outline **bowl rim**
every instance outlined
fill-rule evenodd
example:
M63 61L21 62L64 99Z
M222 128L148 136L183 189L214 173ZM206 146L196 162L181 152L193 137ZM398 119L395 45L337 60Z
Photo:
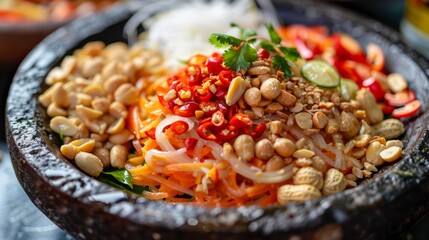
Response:
M78 201L89 207L95 207L98 211L123 219L128 219L135 224L143 226L157 226L167 229L173 229L177 228L183 231L226 233L231 232L259 232L263 234L286 231L301 231L300 217L304 216L311 220L308 227L313 228L320 226L320 218L331 219L330 223L339 224L345 221L341 219L341 213L348 212L353 212L357 209L364 209L369 204L368 200L362 199L351 208L351 204L341 202L345 199L351 200L361 195L363 187L375 184L375 180L338 194L325 197L321 199L279 206L263 208L255 206L247 206L235 208L210 208L195 206L180 205L150 201L134 194L126 194L122 191L104 184L86 175L74 166L58 157L58 151L45 145L45 139L37 128L40 126L28 111L37 112L35 99L40 87L32 85L27 86L32 94L26 96L22 96L23 91L21 82L34 67L52 67L61 60L66 52L85 39L96 31L102 31L108 27L106 24L113 24L123 20L131 15L127 5L104 12L99 15L111 20L101 26L93 22L98 16L90 16L73 22L58 30L43 41L29 54L18 69L9 93L7 108L7 139L9 148L18 150L18 154L12 157L13 165L18 165L20 161L26 161L45 183L52 186L70 198ZM325 14L343 16L347 16L352 23L361 25L370 30L379 33L382 38L397 45L414 59L420 69L426 71L425 76L428 80L429 70L429 63L425 58L401 41L398 33L373 20L370 20L348 10L318 2L289 0L285 2L289 5L300 8L311 2L312 6L306 6L310 9L324 8ZM35 160L41 157L50 160L56 160L59 167L68 174L79 177L81 181L89 182L94 189L88 189L77 193L70 190L62 191L60 187L52 184L52 180L58 173L47 172L46 166L38 165ZM393 184L397 183L396 175L407 175L400 169L404 164L416 158L424 158L423 152L412 152L394 166L397 172L389 171L375 178ZM416 187L423 180L427 179L429 175L429 170L423 170L412 176L407 176L406 180L412 187ZM53 55L45 61L38 61L41 54L46 54L46 50L55 51L55 47L51 47L59 39L64 40L61 54ZM35 128L37 135L24 137L22 132L17 130L23 121L30 124L30 128ZM429 138L425 130L421 130L421 135L414 139L413 148L423 148L422 143ZM398 188L385 187L382 193L396 192L404 195L407 190L403 185ZM39 144L40 152L22 146L23 141L28 141ZM94 202L103 202L102 194L111 194L116 196L113 202L107 201L100 205L94 205ZM428 127L429 119L429 113L426 109L419 118L424 118L424 127ZM371 199L371 204L380 204L386 201L380 194L379 198ZM13 109L14 101L20 101L27 104L22 105L24 109ZM288 226L281 227L277 224L271 224L273 219L283 222L288 221ZM315 209L313 213L308 212L300 213L297 209L305 207ZM225 218L232 218L236 220L233 224L225 223ZM222 226L208 230L203 227L208 225ZM78 29L82 30L77 36L69 33ZM125 210L131 206L135 212ZM45 74L38 74L36 78L44 77ZM19 179L19 169L15 168ZM188 219L197 220L195 224ZM294 215L288 219L287 214ZM74 39L65 39L67 36Z

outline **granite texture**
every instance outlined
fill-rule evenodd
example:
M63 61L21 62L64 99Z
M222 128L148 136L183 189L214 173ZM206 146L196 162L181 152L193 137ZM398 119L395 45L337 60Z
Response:
M398 34L378 23L364 19L350 12L323 4L289 0L276 3L280 18L286 23L324 24L334 31L346 32L358 39L363 45L372 42L379 44L385 52L387 68L408 76L409 84L423 103L423 111L407 122L407 131L404 137L406 155L398 162L385 168L371 179L345 192L317 200L275 207L261 208L255 206L234 208L206 208L150 201L136 195L126 193L108 186L82 173L59 153L58 137L47 129L48 121L45 110L37 103L36 97L44 89L43 80L49 70L60 62L64 55L92 40L101 40L107 43L122 40L121 30L130 13L126 8L118 8L98 16L94 16L78 21L61 29L43 41L26 59L18 70L11 87L7 108L7 140L17 178L34 204L54 222L75 237L81 239L278 239L296 238L301 239L373 239L386 238L396 233L425 213L429 208L429 163L427 143L429 139L428 131L429 112L427 108L429 101L429 62L402 43Z

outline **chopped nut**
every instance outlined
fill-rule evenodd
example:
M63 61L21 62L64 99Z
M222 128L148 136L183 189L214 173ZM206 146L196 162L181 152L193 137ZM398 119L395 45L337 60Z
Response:
M293 178L293 180L294 184L299 185L307 185L305 184L311 185L315 187L320 190L323 186L323 173L311 167L306 166L308 167L303 167L298 170Z
M307 149L298 149L300 150L296 150L293 154L293 157L298 158L310 158L314 156L316 154L312 151Z
M247 70L247 74L250 75L261 75L266 74L270 72L270 68L266 66L253 66L255 67L251 67Z
M388 162L392 162L396 160L401 157L402 153L402 148L396 146L392 146L380 152L380 156L384 161Z
M295 96L284 90L281 90L280 94L279 95L275 100L281 104L286 107L290 107L294 105L296 103L297 99Z
M276 120L277 121L272 121L269 126L270 130L271 133L275 134L279 134L281 133L283 128L282 127L282 123L280 121Z
M325 128L328 122L328 117L322 112L316 112L313 116L312 120L315 127L321 129Z
M364 162L364 166L365 170L367 170L373 172L377 172L378 170L374 165L368 162Z
M365 89L361 89L359 90L358 90L356 95L356 99L361 105L361 106L366 113L370 123L373 124L379 123L383 120L384 116L382 111L378 105L374 96L369 90Z
M294 143L290 140L286 138L277 138L273 146L276 153L283 157L288 157L292 155L295 152L296 148Z
M276 171L281 169L285 167L285 163L283 159L277 155L272 156L267 162L265 166L265 170L268 171Z
M362 170L356 167L353 167L352 169L352 173L358 178L363 178L363 175Z
M255 143L253 139L250 135L242 134L243 135L238 136L234 142L234 149L238 156L239 157L244 161L249 161L254 157L255 147Z
M319 190L315 187L311 185L283 185L278 189L277 194L277 199L280 204L286 204L290 202L294 202L301 201L318 198L322 196Z
M401 74L397 73L392 73L388 75L386 80L389 88L392 92L397 93L401 92L406 89L408 88L408 86L407 82L403 76Z
M298 158L298 159L294 161L296 162L294 162L296 166L301 167L307 167L312 165L312 160L309 158Z
M246 88L246 83L244 79L242 77L238 76L239 77L235 77L231 82L226 95L225 99L228 106L231 106L237 102L243 94Z
M274 147L272 143L267 139L262 139L257 142L255 146L255 153L256 157L262 160L267 160L274 156Z
M262 97L261 92L258 88L254 87L247 89L244 94L244 99L248 105L252 107L256 107L260 104Z
M313 127L312 115L310 113L304 112L300 112L295 115L296 124L302 129L309 129Z
M283 110L283 106L280 104L276 102L271 102L273 103L268 104L265 109L265 112L271 114L273 114L277 112L278 111L279 111Z
M403 142L399 140L388 140L385 145L386 145L387 148L394 146L396 146L400 148L404 148Z
M387 148L386 147L378 142L371 142L366 151L366 157L367 161L371 163L376 166L379 166L383 164L384 163L384 159L380 157L380 152Z

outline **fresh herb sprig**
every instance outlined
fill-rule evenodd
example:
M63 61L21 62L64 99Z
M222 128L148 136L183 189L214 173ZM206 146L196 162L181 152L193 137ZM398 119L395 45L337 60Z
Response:
M281 45L281 38L275 30L272 25L268 23L265 25L271 39L269 39L259 36L251 29L243 28L234 23L231 23L231 27L237 27L240 31L240 39L226 34L221 34L215 33L210 36L209 41L210 43L219 48L230 47L223 53L224 61L224 65L230 69L237 72L248 69L251 65L251 63L258 59L258 54L254 44L256 40L260 40L259 47L271 53L273 66L282 71L288 77L292 76L291 65L299 58L301 58L296 48L289 48Z
M148 187L138 186L140 185L134 185L132 181L132 176L130 172L128 170L124 169L116 169L118 170L110 171L106 171L101 173L98 177L97 179L111 186L118 188L138 194L142 194L143 191L149 191Z

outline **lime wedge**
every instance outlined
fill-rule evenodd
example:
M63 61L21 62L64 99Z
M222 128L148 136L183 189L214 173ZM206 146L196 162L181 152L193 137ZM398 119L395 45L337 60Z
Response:
M304 78L309 81L321 87L326 88L333 88L337 87L340 83L340 77L336 70L332 66L327 63L323 61L317 60L313 60L308 62L301 67L301 73Z

